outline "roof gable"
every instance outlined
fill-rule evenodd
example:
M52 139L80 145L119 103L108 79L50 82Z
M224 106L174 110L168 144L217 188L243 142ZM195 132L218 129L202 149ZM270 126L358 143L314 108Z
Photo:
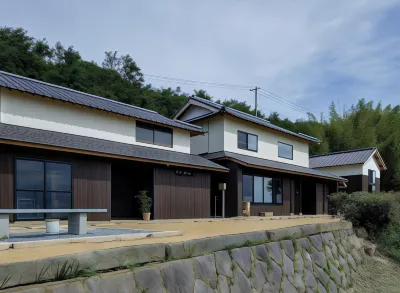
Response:
M260 125L261 126L280 132L311 142L320 142L317 138L313 137L300 133L296 133L275 125L267 120L254 116L232 108L221 105L212 101L197 97L193 96L176 112L173 118L178 120L188 108L192 105L197 105L211 110L212 112L201 116L195 117L185 121L191 122L209 117L219 113L230 115L236 118Z
M138 119L172 127L183 129L195 133L203 133L201 127L187 123L183 123L163 116L157 112L112 100L67 88L48 83L1 71L0 72L0 87L4 87L12 90L16 90L45 97L59 100L95 109L131 117Z
M321 168L338 166L364 164L373 156L377 164L381 170L386 170L385 164L376 147L370 147L372 148L367 148L337 152L330 153L312 156L310 156L309 165L310 163L310 168Z

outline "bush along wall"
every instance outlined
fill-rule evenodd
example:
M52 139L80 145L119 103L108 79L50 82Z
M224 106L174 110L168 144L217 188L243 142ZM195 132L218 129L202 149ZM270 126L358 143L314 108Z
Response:
M377 242L379 251L383 253L397 261L400 261L400 193L374 193L358 192L353 194L339 193L329 196L331 213L339 212L344 216L346 220L351 221L355 227L365 227L372 241Z
M308 225L284 229L223 236L169 244L165 245L165 259L161 262L151 262L141 266L135 265L129 270L117 271L96 276L15 288L11 292L68 292L87 293L91 292L164 293L212 293L303 292L352 292L353 280L364 259L363 242L353 232L349 223L329 223L329 225Z

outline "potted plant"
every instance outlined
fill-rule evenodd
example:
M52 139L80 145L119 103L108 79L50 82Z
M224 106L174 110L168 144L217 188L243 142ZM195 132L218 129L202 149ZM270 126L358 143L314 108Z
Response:
M150 218L151 212L150 212L152 204L152 198L148 196L148 191L146 190L141 190L136 196L136 198L139 202L140 208L141 213L142 211L143 220L147 221L151 219Z

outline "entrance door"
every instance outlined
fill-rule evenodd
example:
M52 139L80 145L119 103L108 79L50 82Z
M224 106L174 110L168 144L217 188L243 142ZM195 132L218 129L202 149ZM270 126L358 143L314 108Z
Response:
M302 205L301 201L302 197L302 185L300 180L296 180L295 183L295 190L294 207L294 213L298 215L298 214L302 213L301 205Z

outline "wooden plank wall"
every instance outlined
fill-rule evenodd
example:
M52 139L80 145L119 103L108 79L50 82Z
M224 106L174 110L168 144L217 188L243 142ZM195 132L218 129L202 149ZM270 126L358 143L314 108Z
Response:
M154 219L167 219L190 218L203 218L210 217L211 213L210 194L211 179L210 174L201 172L194 171L193 176L177 176L174 169L166 168L154 168Z
M316 214L323 214L324 194L324 185L320 183L316 183Z
M21 157L34 159L51 160L69 163L72 165L72 174L73 208L106 208L108 213L88 214L88 220L110 220L111 210L111 162L94 157L39 149L4 145L0 145L0 208L14 208L14 170L15 158Z

